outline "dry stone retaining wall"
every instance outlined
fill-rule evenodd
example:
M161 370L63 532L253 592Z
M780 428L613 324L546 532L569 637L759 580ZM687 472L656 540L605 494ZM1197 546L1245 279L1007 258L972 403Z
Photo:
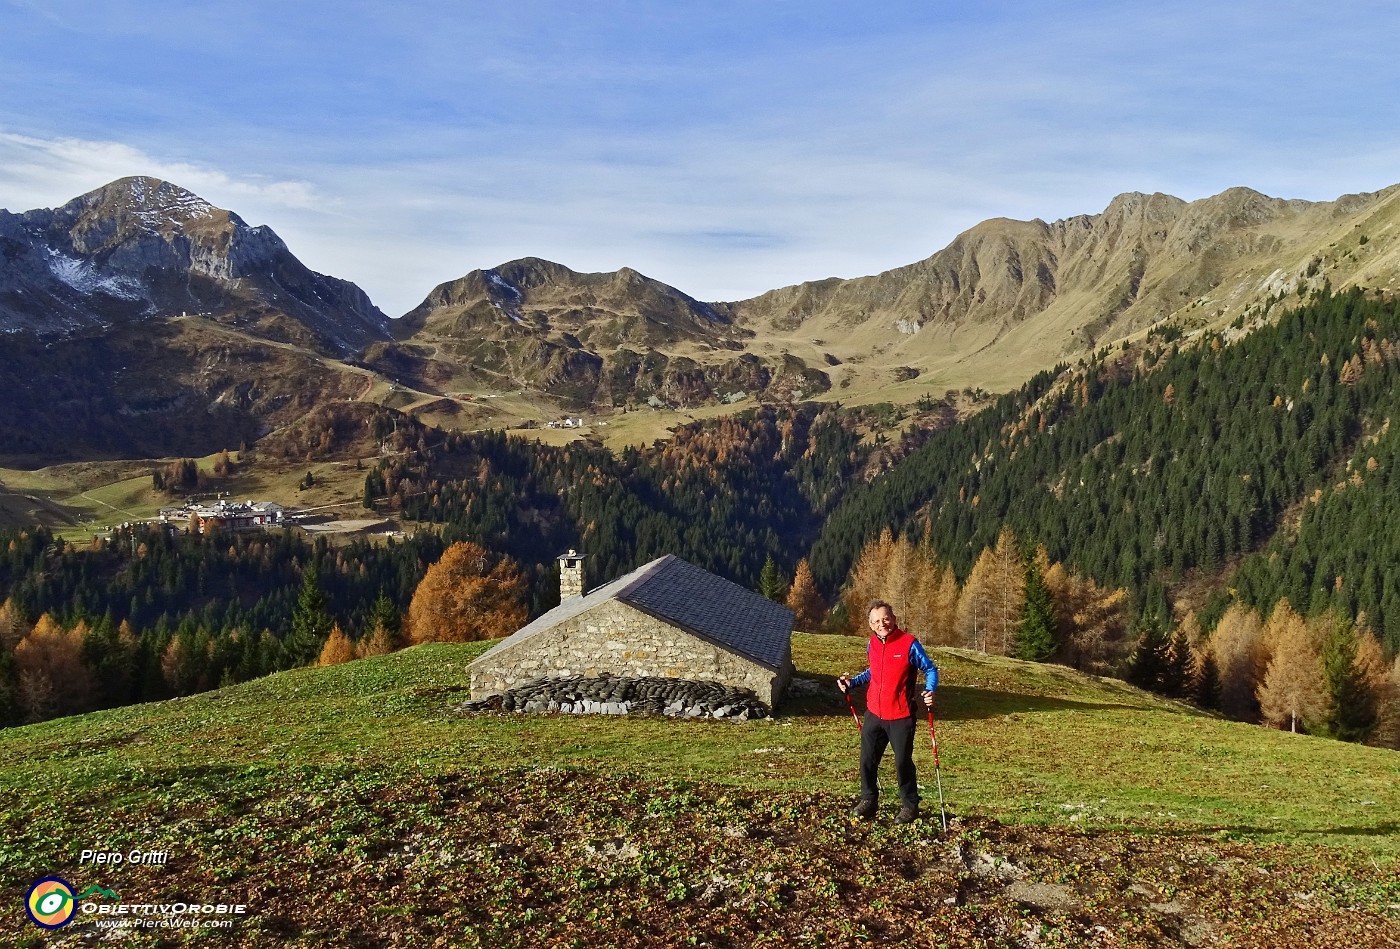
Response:
M457 707L460 712L494 711L524 713L594 714L726 719L743 721L769 717L770 709L749 690L710 682L651 677L627 678L605 675L594 678L577 676L538 679L487 698L469 701Z

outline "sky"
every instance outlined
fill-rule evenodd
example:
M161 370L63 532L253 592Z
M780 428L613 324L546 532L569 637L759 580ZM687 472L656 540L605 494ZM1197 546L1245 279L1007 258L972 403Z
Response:
M518 0L508 3L321 0L0 0L0 206L15 212L58 205L121 176L143 174L168 179L255 224L269 224L308 267L357 283L392 317L414 308L436 284L524 256L544 257L585 273L631 267L705 301L737 300L801 281L871 274L924 259L981 219L1053 219L1101 211L1117 193L1164 191L1192 201L1240 184L1279 197L1325 200L1400 183L1400 57L1393 52L1400 5L1356 0L1239 2L945 2Z

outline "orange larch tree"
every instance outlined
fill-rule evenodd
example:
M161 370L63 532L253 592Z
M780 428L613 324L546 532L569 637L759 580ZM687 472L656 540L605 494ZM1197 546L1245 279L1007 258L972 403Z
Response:
M344 663L356 658L354 645L337 622L333 627L319 655L317 666L329 666Z
M527 622L528 613L524 603L525 583L516 565L508 558L496 558L481 546L471 542L457 542L448 547L439 560L429 567L414 593L408 612L409 632L413 642L468 642L508 635Z
M803 558L798 564L787 596L786 605L794 612L794 623L797 629L808 632L814 632L821 628L827 608L825 603L817 590L807 559Z

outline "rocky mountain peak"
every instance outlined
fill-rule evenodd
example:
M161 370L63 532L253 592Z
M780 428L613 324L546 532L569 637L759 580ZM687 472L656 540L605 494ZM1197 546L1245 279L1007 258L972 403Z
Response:
M355 285L312 272L297 260L270 227L249 227L241 218L170 182L147 176L133 176L116 180L52 210L37 210L15 215L0 211L0 329L31 329L44 334L64 333L123 320L202 313L246 325L259 325L276 338L304 342L337 354L347 354L388 336L387 319Z
M173 183L148 176L132 176L116 180L75 199L67 207L77 206L111 215L130 214L141 218L152 225L210 218L217 216L229 216L229 212L217 208L199 196Z

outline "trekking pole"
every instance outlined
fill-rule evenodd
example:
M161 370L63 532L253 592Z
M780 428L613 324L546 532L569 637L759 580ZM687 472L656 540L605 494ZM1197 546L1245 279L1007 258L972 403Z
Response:
M932 707L931 702L927 707L928 718L935 769L940 806L940 812L943 830L946 835L948 828L948 824L941 783L941 773Z
M846 698L853 718L859 731L863 731L860 720L858 716L852 699L848 689L843 689L842 691Z

